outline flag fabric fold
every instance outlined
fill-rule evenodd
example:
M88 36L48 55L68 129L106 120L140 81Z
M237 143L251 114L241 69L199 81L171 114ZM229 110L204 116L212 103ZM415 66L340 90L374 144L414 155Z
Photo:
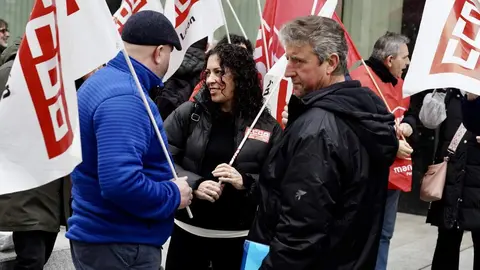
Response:
M0 165L0 195L38 187L69 174L81 161L81 151L76 92L74 81L110 60L116 54L121 43L106 3L102 1L79 0L52 1L48 0L37 0L27 24L25 34L14 62L6 88L10 91L10 95L0 100Z
M476 0L427 0L425 6L418 36L409 69L404 82L403 92L404 98L428 89L452 87L480 95L480 2Z

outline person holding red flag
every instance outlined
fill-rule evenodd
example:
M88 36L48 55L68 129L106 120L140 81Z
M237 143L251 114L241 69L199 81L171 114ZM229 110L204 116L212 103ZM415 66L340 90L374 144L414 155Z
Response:
M351 73L352 78L361 82L362 86L368 87L381 97L390 111L396 117L396 127L400 145L397 154L397 158L390 170L388 190L383 227L380 241L380 245L377 260L376 270L385 270L387 266L388 253L391 237L392 239L396 218L400 191L410 191L412 178L412 163L410 157L413 150L405 139L409 137L413 134L416 123L415 117L409 113L405 113L409 107L410 102L409 98L403 99L402 94L403 81L401 78L403 72L409 63L408 38L396 33L388 32L376 41L371 57L365 62L368 67L364 66L359 67Z

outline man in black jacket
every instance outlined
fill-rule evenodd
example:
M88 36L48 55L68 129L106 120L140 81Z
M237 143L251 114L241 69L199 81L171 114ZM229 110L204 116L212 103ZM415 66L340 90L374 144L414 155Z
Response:
M344 33L340 25L331 19L313 16L299 18L286 24L281 31L288 61L286 76L292 78L294 95L289 102L289 120L282 140L275 146L265 164L260 179L261 202L248 239L271 246L270 251L261 266L261 270L359 269L374 270L383 218L388 180L389 166L393 163L398 147L394 126L394 118L387 110L382 100L367 88L362 88L358 81L345 81L347 48Z

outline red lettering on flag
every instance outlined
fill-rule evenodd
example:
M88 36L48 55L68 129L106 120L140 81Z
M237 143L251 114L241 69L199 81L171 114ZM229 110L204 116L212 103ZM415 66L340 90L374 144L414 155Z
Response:
M80 10L79 6L78 5L77 0L67 0L66 4L67 14L69 16Z
M121 7L120 6L119 18L115 17L114 18L114 22L117 24L119 32L121 33L125 24L129 17L138 12L147 5L147 0L124 0Z
M195 3L199 1L200 0L176 0L175 3L176 18L176 22L175 29L179 26L186 20L189 15L190 10Z
M474 1L468 0L456 0L447 20L444 27L434 58L430 72L430 74L453 73L458 73L475 79L480 80L480 17L479 8Z
M27 25L27 30L23 41L19 50L18 55L26 83L33 102L49 158L52 159L64 153L72 144L74 135L71 126L67 103L63 83L61 69L60 47L56 17L56 8L52 5L45 7L41 1L37 1L32 12L31 17ZM70 11L74 12L75 8L70 5Z

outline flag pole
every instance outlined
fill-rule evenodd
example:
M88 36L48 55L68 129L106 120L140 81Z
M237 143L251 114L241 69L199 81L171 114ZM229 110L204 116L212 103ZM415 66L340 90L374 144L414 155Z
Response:
M238 17L232 5L230 0L226 0L229 7L232 12L235 19L241 31L243 36L247 39L248 39L248 37ZM226 25L226 22L225 23Z
M271 92L265 101L262 107L254 120L249 128L247 128L247 131L241 142L238 147L229 163L231 167L233 163L246 142L254 127L258 121L263 112L273 96L278 89L281 82L283 78L279 78L273 86Z
M121 45L121 51L126 61L130 71L134 79L138 92L139 92L152 124L157 137L161 145L163 151L166 157L169 166L175 179L177 180L178 176L176 172L172 161L170 158L170 156L160 132L152 112L147 100L146 96L140 83L137 75L134 69L129 56L124 47ZM188 214L190 218L193 218L193 215L188 205L186 208Z
M229 44L231 44L230 32L229 31L226 18L225 13L223 6L222 0L218 0L218 2L219 2L222 14L222 19L223 19L226 32L227 39Z
M260 19L260 23L262 34L263 46L265 53L266 64L267 68L267 73L269 69L270 71L270 66L269 55L266 38L265 31L265 27L263 21L264 23L262 11L260 0L257 0L257 5ZM272 27L274 27L273 25Z

